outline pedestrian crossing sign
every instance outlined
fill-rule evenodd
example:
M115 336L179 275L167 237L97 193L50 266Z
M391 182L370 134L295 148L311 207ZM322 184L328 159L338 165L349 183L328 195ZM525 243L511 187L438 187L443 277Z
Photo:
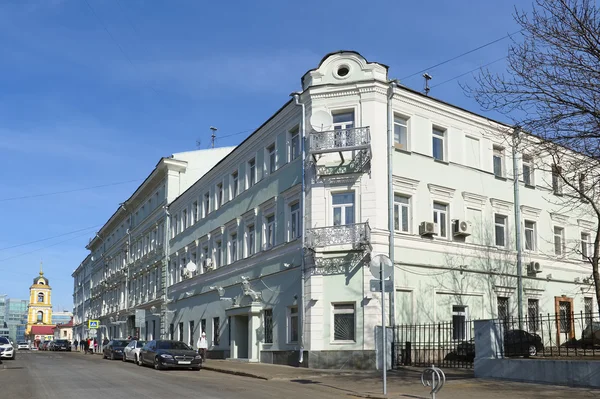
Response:
M99 327L99 320L89 320L88 323L88 328L91 329L98 329Z

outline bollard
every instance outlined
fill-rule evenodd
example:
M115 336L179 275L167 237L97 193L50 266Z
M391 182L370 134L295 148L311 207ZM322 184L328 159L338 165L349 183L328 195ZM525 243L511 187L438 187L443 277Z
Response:
M421 376L421 382L424 387L431 387L430 394L432 399L435 399L436 395L442 388L446 380L445 374L441 369L436 367L432 363L431 367L425 369Z

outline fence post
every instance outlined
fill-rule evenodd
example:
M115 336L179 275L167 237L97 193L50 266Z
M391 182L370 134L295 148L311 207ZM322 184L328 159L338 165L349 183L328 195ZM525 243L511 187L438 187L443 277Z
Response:
M412 364L412 358L411 360L412 355L411 350L412 352L412 346L410 341L406 341L408 342L405 342L405 363L403 364L407 365L407 366Z

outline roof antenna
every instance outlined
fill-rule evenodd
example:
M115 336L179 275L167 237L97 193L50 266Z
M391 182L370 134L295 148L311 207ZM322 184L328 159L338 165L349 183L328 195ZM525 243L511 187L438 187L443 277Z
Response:
M423 76L425 80L425 85L424 92L427 97L431 89L429 86L429 82L432 78L432 76L427 73L425 73L421 76Z
M216 137L216 132L218 129L216 127L212 126L210 126L210 130L212 131L211 138L211 147L214 148L215 141Z

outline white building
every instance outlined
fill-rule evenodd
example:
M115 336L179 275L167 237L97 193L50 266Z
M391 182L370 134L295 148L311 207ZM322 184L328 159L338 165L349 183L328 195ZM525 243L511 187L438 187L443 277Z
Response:
M257 130L169 205L165 303L160 320L167 337L194 344L202 329L210 339L209 356L275 363L303 364L312 367L374 367L374 327L381 324L380 294L372 292L368 263L374 254L390 254L394 261L394 294L390 296L390 321L399 324L447 321L517 315L517 284L514 230L515 222L510 127L421 94L388 80L388 66L368 62L356 52L347 51L328 54L316 68L302 76L302 89ZM535 151L535 138L524 136L531 144L532 151L517 155L520 178L520 221L523 232L523 314L591 311L593 306L589 264L581 260L595 232L594 219L584 205L573 211L561 206L560 185L548 171L547 158ZM92 284L99 285L105 277L100 274Z
M118 337L137 335L156 338L160 332L159 314L162 302L163 273L160 268L166 256L165 249L165 207L231 151L233 147L219 148L178 153L160 160L152 172L130 197L122 203L106 223L90 241L86 248L90 250L90 254L73 273L74 283L74 338L79 340L96 335L87 331L87 320L99 320L101 325L99 331L103 336ZM144 311L147 316L143 325L135 321L135 309Z

